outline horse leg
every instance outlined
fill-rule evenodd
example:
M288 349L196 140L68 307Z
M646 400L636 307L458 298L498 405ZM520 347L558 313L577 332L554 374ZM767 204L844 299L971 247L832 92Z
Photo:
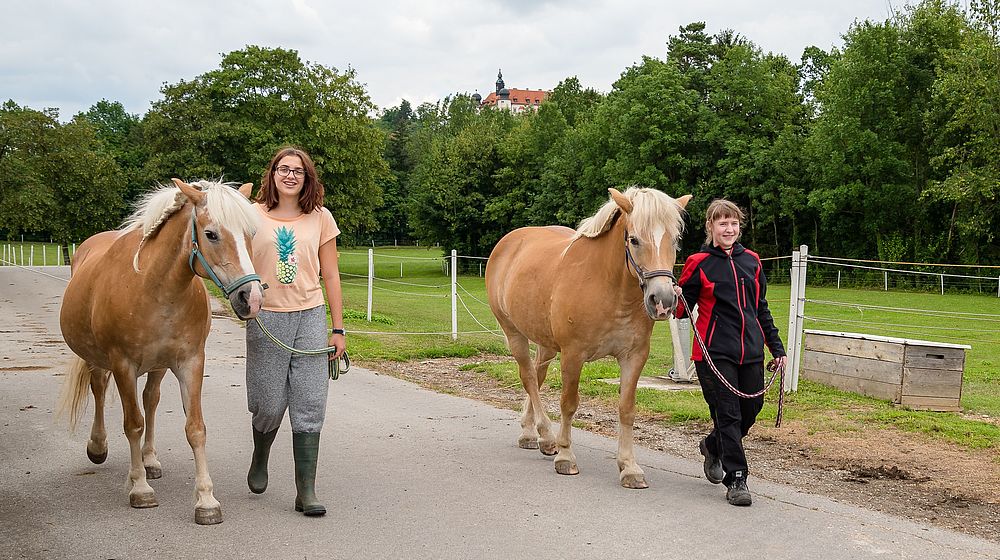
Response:
M572 449L571 438L572 422L578 407L579 401L578 388L583 361L576 356L568 356L564 351L561 361L561 369L562 389L560 403L560 428L557 441L558 453L553 461L557 473L565 475L574 475L579 473L575 455Z
M518 366L520 379L527 394L527 404L522 421L522 438L530 425L538 433L537 444L540 451L546 455L555 455L556 447L551 428L551 423L540 400L538 379L533 366L529 349L529 343L526 337L516 331L504 329L507 336L509 346Z
M186 415L185 431L188 442L192 449L195 462L195 520L197 524L204 525L217 524L223 522L221 505L213 493L214 486L209 473L205 451L206 433L201 403L204 369L204 352L173 370L181 388L181 395Z
M87 456L94 464L102 464L107 458L108 453L107 434L105 422L105 402L110 372L88 365L84 366L90 368L90 386L95 402L94 420L91 431L91 435L87 445Z
M121 400L124 419L124 431L129 444L131 464L127 481L130 505L135 508L143 508L154 507L158 505L154 491L147 481L142 461L140 443L144 430L144 420L138 402L136 393L137 379L134 367L120 364L115 366L114 375Z
M143 403L145 414L146 429L142 451L142 457L147 479L159 479L162 475L161 464L157 457L155 446L155 415L160 397L160 384L166 372L165 368L148 372L143 392Z
M648 356L648 352L617 359L621 370L620 385L619 410L619 439L617 463L620 473L620 482L623 487L635 489L647 488L644 473L636 461L634 449L634 434L633 430L635 414L635 400L638 380L642 367L645 363Z
M530 449L538 449L538 433L533 422L533 409L531 405L530 397L526 396L523 405L523 410L521 420L522 433L518 441L519 448ZM557 352L554 350L540 345L538 346L533 366L539 390L544 382L547 373L548 367Z

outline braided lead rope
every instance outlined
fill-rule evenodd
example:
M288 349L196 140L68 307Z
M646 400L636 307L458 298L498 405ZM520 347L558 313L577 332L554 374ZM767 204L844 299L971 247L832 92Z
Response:
M776 378L780 374L782 388L779 391L778 407L776 423L776 427L780 427L783 410L784 393L783 389L784 383L784 366L778 367L773 367L769 364L767 369L773 373L770 378L762 390L755 393L746 393L733 386L716 367L709 353L705 343L691 318L691 308L682 294L679 297L687 312L694 336L701 349L703 357L711 370L725 387L738 397L749 399L756 398L765 395L771 387Z
M287 345L270 333L260 320L258 316L253 319L268 338L277 345L285 350L296 354L305 355L319 355L335 353L337 348L334 346L317 349L301 350ZM329 360L329 376L332 381L338 379L340 374L349 372L351 364L350 359L345 349L345 351L339 359ZM343 369L341 369L341 361L343 361Z

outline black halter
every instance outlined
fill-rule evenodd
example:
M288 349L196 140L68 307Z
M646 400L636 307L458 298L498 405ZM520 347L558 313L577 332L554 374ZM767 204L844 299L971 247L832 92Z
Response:
M627 229L625 231L625 250L627 262L627 266L630 265L635 269L639 280L640 287L644 289L648 279L659 277L669 277L676 283L676 278L674 274L671 270L661 269L646 271L636 263L631 253L629 245L629 235Z

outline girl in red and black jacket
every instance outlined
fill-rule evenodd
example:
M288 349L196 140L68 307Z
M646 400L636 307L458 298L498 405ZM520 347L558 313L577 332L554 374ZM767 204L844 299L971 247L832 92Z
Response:
M686 261L678 284L685 300L697 308L696 328L718 370L735 387L744 393L755 393L763 389L764 349L765 343L778 366L784 366L785 352L766 300L766 281L759 256L738 243L744 213L730 201L719 198L710 204L706 213L706 242L698 253L691 255ZM751 506L752 498L746 483L748 465L742 442L763 406L763 396L752 399L739 398L720 382L705 360L700 345L694 344L692 355L700 384L714 423L714 430L698 445L705 459L704 468L708 481L726 484L729 504ZM677 317L685 316L687 310L678 305Z

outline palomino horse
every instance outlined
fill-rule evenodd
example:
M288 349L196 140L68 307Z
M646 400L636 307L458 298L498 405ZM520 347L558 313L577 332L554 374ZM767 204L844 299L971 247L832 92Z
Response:
M263 300L262 285L252 266L249 247L259 219L247 198L251 184L244 185L239 192L225 184L203 181L190 185L174 178L175 187L163 187L147 196L122 230L98 233L82 243L73 259L71 279L65 291L60 318L63 337L77 357L65 385L61 409L69 411L71 425L80 417L86 404L88 386L95 398L95 416L86 452L93 463L101 463L107 458L107 436L104 424L104 399L110 375L114 376L124 412L124 431L130 445L131 463L127 481L130 505L136 508L156 507L157 499L146 478L159 478L161 471L154 444L154 417L160 394L159 384L168 367L178 379L186 417L185 432L195 458L195 521L202 525L222 522L221 506L214 496L205 453L206 434L201 405L206 340L211 324L209 298L201 277L210 278L222 287L237 315L245 319L255 317ZM149 372L143 393L145 413L145 442L140 450L140 440L144 432L144 418L137 401L137 377Z
M560 226L520 228L500 239L487 262L486 280L489 302L518 365L521 382L527 394L521 422L522 432L517 443L523 448L539 448L544 455L556 455L553 466L560 475L579 473L571 443L571 425L579 403L578 388L583 363L614 355L620 365L619 440L617 459L621 485L630 488L647 488L644 473L635 460L632 437L638 377L648 357L654 321L667 319L675 303L673 268L680 234L683 230L683 210L692 195L686 195L676 200L655 189L631 187L623 193L610 188L611 199L593 216L583 221L576 231ZM550 363L557 353L561 353L561 415L559 436L555 437L538 393ZM534 361L528 352L531 341L538 345Z

